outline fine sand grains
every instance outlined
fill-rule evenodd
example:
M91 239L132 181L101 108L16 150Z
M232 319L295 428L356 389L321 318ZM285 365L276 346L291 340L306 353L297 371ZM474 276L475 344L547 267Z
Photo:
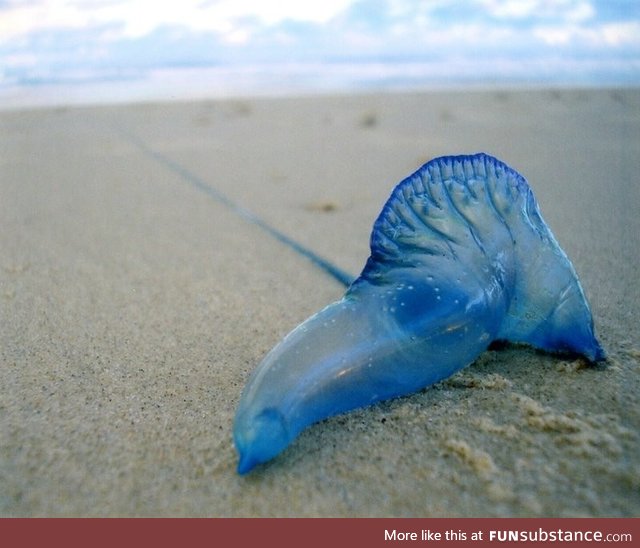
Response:
M640 514L640 321L640 252L640 184L640 92L634 89L447 92L133 105L0 112L0 516L636 516ZM529 179L545 219L576 268L593 310L597 332L610 358L601 368L515 346L486 352L468 370L416 394L333 418L308 428L280 457L239 478L230 428L242 386L265 353L302 320L343 294L342 286L227 205L230 200L350 273L358 274L367 257L371 225L396 183L434 156L482 151L504 160Z

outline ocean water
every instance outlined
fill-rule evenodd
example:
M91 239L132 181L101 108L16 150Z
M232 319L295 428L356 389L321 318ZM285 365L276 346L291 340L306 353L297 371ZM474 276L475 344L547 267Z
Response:
M115 69L29 75L29 78L13 78L0 74L0 109L53 106L245 97L271 97L322 94L420 90L428 89L562 86L640 86L640 65L627 62L614 63L586 60L581 63L559 60L536 63L523 63L516 59L492 60L396 60L352 62L273 63L165 68L122 71Z

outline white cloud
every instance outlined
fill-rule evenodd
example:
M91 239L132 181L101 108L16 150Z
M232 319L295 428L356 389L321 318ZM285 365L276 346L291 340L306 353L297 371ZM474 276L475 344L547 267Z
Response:
M532 34L550 46L560 46L572 43L581 43L597 47L604 45L613 47L630 46L640 47L640 22L636 21L627 22L600 24L585 28L573 25L567 26L541 26L534 29Z
M640 46L640 22L636 21L628 21L630 22L614 23L602 25L601 30L601 35L604 42L610 45L617 46L628 44L635 44L636 46Z
M0 11L0 42L18 38L32 32L50 29L77 29L102 25L120 25L122 35L131 38L143 36L164 25L183 26L195 31L213 31L232 36L237 33L236 22L243 18L252 18L266 25L272 25L287 19L320 23L326 22L348 7L355 0L323 0L319 2L304 2L296 0L213 0L206 2L199 0L162 1L151 0L37 0L11 3Z
M486 9L488 13L497 18L514 19L537 18L547 18L551 17L575 21L582 21L591 18L596 13L590 1L582 0L480 0L480 4Z
M209 10L218 18L228 21L243 17L254 17L269 25L277 23L287 19L320 23L325 23L336 16L352 4L355 0L324 0L320 1L280 0L263 1L259 0L214 0L204 5L204 9Z
M67 2L59 0L42 0L33 2L14 2L3 8L0 20L0 42L7 41L18 38L31 32L53 27L79 28L86 24L86 18L82 13Z

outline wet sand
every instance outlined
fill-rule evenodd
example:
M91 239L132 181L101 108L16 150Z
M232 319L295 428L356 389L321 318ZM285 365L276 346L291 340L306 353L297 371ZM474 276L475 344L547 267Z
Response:
M638 326L640 242L640 90L543 90L430 93L156 104L0 112L0 516L640 516L640 330ZM303 258L197 186L202 181L349 272L358 274L366 259L371 225L396 182L436 155L486 151L509 163L529 180L546 220L576 267L593 310L597 332L610 357L604 368L516 347L487 352L465 372L415 395L329 419L308 429L278 458L244 477L238 476L230 426L246 378L267 351L298 323L342 294L344 288Z

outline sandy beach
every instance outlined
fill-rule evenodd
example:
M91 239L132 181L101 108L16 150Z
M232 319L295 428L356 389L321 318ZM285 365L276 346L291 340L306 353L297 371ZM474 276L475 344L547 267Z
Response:
M640 276L640 89L448 92L242 100L0 111L0 516L640 516ZM593 310L597 333L610 359L600 368L519 347L487 352L467 370L422 392L324 421L308 429L279 457L244 477L236 475L237 456L230 437L234 411L246 379L267 351L303 319L343 294L344 288L308 261L204 191L202 182L355 276L365 263L372 224L395 184L434 156L478 152L491 153L527 177L544 217L575 266Z

